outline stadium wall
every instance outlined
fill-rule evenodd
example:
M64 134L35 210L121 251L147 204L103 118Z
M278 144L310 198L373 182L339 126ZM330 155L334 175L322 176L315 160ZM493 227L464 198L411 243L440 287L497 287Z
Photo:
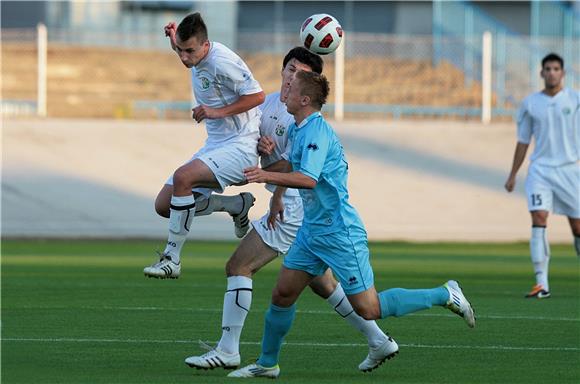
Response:
M164 239L167 222L155 215L153 207L154 198L169 174L203 145L206 136L203 126L186 121L135 121L63 119L7 119L3 120L2 197L2 237L115 238L135 237ZM349 163L349 185L352 202L359 211L373 240L444 241L526 241L529 237L530 224L523 189L525 169L521 170L516 192L508 194L503 189L515 146L515 127L510 123L498 123L487 126L472 122L426 121L353 122L334 124L344 144ZM223 213L194 220L190 237L194 239L234 239L232 220ZM259 184L231 189L228 194L250 189L258 199L250 214L256 220L267 210L269 193ZM570 242L571 237L565 217L555 216L550 219L549 237L553 241Z

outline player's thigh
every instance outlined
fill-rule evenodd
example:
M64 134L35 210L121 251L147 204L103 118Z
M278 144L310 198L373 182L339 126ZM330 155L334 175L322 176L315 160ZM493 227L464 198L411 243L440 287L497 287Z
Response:
M195 158L203 162L212 172L221 190L216 189L217 192L222 192L228 186L239 184L246 181L244 173L244 169L258 164L258 158L256 148L250 148L246 145L238 144L229 144L220 147L207 149L195 155Z
M326 299L333 293L336 288L338 284L330 268L328 268L324 274L320 276L315 277L310 284L311 289L314 293L323 298Z
M336 277L341 284L346 294L349 295L360 293L374 286L374 275L370 264L367 238L366 233L362 228L350 228L334 233L315 237L311 240L312 244L309 244L319 257L329 266Z
M312 236L306 233L301 229L298 233L294 242L291 246L284 258L283 265L287 269L304 271L306 273L313 276L322 276L328 268L328 266L315 252L308 244L317 236Z
M357 293L358 294L346 295L353 308L360 316L367 320L373 320L381 318L381 314L380 305L377 293L375 287L373 286L364 291Z
M252 229L242 240L233 254L226 264L226 276L245 276L250 277L260 269L278 256L278 252L264 243L258 233Z
M191 187L218 187L220 186L211 168L200 159L195 159L178 168L174 173L173 177L174 191L179 187L193 188Z
M170 204L171 198L173 194L173 185L165 184L159 192L156 198L155 203L155 209L158 214L163 217L168 218L170 213Z
M529 170L525 185L528 209L530 212L537 211L552 211L553 205L553 192L549 174L549 170L542 166L532 165Z
M291 269L282 266L278 278L277 283L272 294L272 303L278 306L284 307L288 307L294 304L306 286L308 286L314 277L303 270Z

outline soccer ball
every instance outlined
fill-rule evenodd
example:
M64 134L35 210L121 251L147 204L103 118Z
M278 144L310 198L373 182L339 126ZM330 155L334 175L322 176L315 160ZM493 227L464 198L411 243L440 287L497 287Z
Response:
M343 34L343 31L337 19L330 15L326 14L316 14L307 18L303 23L300 30L300 38L305 48L309 49L311 52L322 55L328 54L334 52L339 46L341 42Z

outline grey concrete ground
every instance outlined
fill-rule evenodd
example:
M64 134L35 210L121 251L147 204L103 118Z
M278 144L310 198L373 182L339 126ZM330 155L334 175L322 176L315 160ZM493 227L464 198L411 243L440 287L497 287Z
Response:
M153 121L4 119L2 130L2 236L7 237L142 237L165 238L167 221L156 216L153 209L154 198L169 174L203 145L205 134L204 126L189 122ZM521 172L516 192L509 194L502 189L511 164L515 142L515 127L510 122L485 126L477 123L434 121L365 121L334 124L342 140L349 160L351 200L363 218L371 239L397 239L417 241L443 240L456 241L507 241L528 239L530 223L523 191L525 165ZM190 237L200 239L234 239L231 219L224 213L194 220ZM250 189L258 199L251 213L252 218L259 218L267 208L269 196L260 184L231 189L227 195ZM550 219L549 236L552 241L572 242L566 218L554 216Z

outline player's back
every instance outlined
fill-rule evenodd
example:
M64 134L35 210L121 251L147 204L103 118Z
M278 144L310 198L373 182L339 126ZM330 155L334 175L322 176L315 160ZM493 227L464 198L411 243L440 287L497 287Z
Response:
M193 89L197 103L214 108L221 108L235 102L243 95L255 94L262 91L260 85L254 78L250 70L246 64L238 55L222 44L217 42L211 42L210 48L205 58L196 66L191 69ZM255 107L243 113L220 119L206 119L206 128L208 135L207 143L219 144L231 140L240 140L257 141L259 133L260 115L259 107Z

